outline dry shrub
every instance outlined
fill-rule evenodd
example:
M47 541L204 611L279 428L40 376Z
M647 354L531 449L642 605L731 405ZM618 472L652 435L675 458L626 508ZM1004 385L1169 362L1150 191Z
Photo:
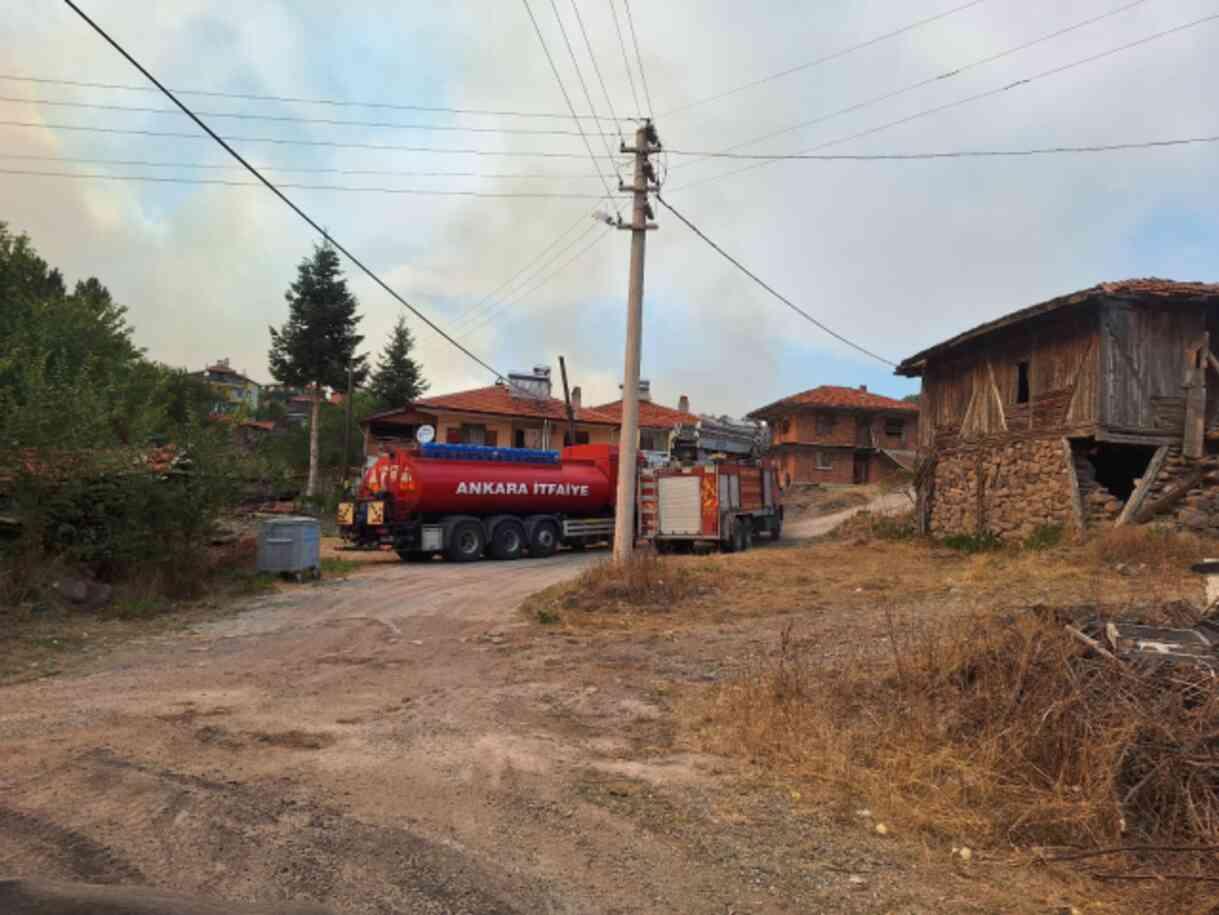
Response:
M659 556L649 551L639 551L623 562L606 561L589 568L565 592L561 603L564 609L601 611L626 608L640 610L664 610L696 592L697 588L693 573L678 560Z
M914 513L913 511L898 514L874 513L869 510L862 510L846 519L834 529L834 536L840 539L853 540L861 539L866 541L877 540L895 541L912 539L918 536Z
M1104 528L1089 536L1087 548L1091 559L1096 564L1112 566L1121 563L1132 565L1145 565L1152 570L1163 571L1185 568L1210 554L1219 553L1219 547L1195 535L1157 527L1123 526Z
M1106 658L1093 657L1057 623L1028 612L1006 621L960 620L950 628L917 631L892 621L883 654L861 652L842 668L826 666L819 643L802 643L786 631L777 652L734 682L718 687L701 710L701 735L708 749L747 756L764 765L847 789L858 800L887 811L886 816L943 837L980 844L1088 845L1139 842L1214 842L1219 833L1219 692L1210 676L1182 668L1140 673Z

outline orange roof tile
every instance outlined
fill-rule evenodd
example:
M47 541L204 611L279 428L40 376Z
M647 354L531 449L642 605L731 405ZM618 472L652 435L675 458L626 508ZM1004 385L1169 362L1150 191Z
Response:
M823 385L782 399L749 413L749 418L759 418L789 409L808 407L820 407L831 409L883 410L917 413L919 408L916 404L878 395L859 388Z
M383 418L396 413L418 409L476 413L537 419L547 419L560 422L566 421L566 408L564 402L555 398L538 399L512 394L505 385L494 385L487 387L422 398L407 407L375 415L369 419ZM592 424L617 425L618 419L591 408L582 408L575 411L577 422Z
M696 415L649 401L639 401L639 424L641 428L668 429L680 424L696 424L700 418ZM615 422L621 423L622 409L622 399L614 402L598 406L594 409L613 418Z

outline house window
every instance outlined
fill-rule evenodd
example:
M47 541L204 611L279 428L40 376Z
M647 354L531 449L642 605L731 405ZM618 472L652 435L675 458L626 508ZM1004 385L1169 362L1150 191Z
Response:
M589 444L590 436L588 431L577 430L575 434L575 445L584 445ZM570 446L572 443L570 433L564 433L564 444Z
M513 438L513 446L517 448L526 448L525 439L525 430L520 428L514 429Z
M460 437L461 443L482 445L487 443L487 430L485 425L481 424L462 424L461 427Z
M832 469L832 460L830 452L820 451L816 452L816 468L819 470L828 470Z
M667 432L655 430L646 430L640 430L640 450L665 451L668 447L668 436Z
M816 415L815 422L816 433L819 435L826 435L832 433L835 423L835 418L833 414L824 413Z
M1029 402L1030 395L1029 378L1029 361L1019 362L1017 368L1018 374L1017 381L1016 404L1024 404Z
M885 434L890 437L897 438L902 438L904 431L904 420L897 418L885 419Z

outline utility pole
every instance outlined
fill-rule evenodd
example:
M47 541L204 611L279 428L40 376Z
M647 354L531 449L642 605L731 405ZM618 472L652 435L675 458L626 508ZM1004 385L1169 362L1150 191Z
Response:
M559 358L568 426L568 443L573 446L577 444L576 439L576 421L569 388L564 356L560 355Z
M353 389L353 366L349 359L347 374L347 385L345 405L346 409L343 459L344 463L342 476L344 484L348 483L350 464L350 444L353 409L352 401Z
M621 150L635 154L632 220L629 226L618 226L632 232L625 357L613 556L614 560L620 562L629 559L633 553L635 534L635 504L637 484L638 416L642 318L646 232L657 227L649 221L653 216L648 200L649 180L654 182L655 176L648 156L659 149L658 135L651 121L647 120L636 130L634 147Z

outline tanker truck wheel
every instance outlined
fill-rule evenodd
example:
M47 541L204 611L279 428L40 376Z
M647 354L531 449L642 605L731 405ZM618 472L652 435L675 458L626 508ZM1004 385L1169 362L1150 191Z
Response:
M553 555L557 551L559 544L559 536L558 527L552 522L544 521L536 524L533 529L529 550L531 557L538 558L546 558Z
M521 558L524 554L527 542L523 525L519 522L512 520L506 520L499 523L495 528L492 539L491 548L491 553L494 558L501 560L513 560Z
M463 521L454 525L450 534L447 556L453 562L468 562L480 559L483 555L485 543L482 527L477 521Z

